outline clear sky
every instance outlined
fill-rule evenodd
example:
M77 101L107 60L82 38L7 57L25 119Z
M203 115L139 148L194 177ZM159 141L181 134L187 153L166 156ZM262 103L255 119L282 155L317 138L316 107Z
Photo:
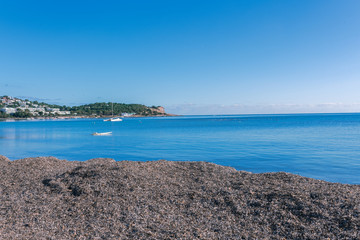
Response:
M221 0L217 1L207 0L149 0L113 1L39 0L35 1L15 0L0 0L0 95L7 95L60 104L73 105L103 101L108 101L166 106L167 112L181 114L290 113L297 112L347 112L360 111L360 0L354 0Z

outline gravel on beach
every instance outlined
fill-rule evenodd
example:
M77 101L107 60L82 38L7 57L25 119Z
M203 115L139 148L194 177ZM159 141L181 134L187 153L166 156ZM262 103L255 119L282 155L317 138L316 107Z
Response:
M282 172L255 174L204 162L175 162L162 160L146 162L120 161L116 162L112 159L94 159L83 162L60 160L53 157L28 158L12 161L0 155L0 239L328 239L360 239L360 185L349 185L322 181Z

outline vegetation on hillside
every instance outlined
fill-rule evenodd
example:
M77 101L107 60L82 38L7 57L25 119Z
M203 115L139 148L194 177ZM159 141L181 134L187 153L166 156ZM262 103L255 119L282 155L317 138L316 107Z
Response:
M23 118L33 117L34 116L28 109L36 112L37 116L59 116L56 112L51 113L52 109L59 109L56 111L69 111L70 115L85 116L109 116L113 114L114 116L119 115L126 113L145 116L154 115L164 115L165 113L160 111L160 106L154 106L148 107L144 105L140 104L126 104L122 103L100 102L89 104L82 105L78 106L71 106L51 104L35 101L24 100L13 98L9 101L9 96L1 96L0 100L4 98L5 103L0 101L0 109L5 108L15 108L17 112L8 114L4 112L0 111L0 118L6 118L10 117ZM37 110L40 106L42 109Z
M11 116L3 112L0 112L0 118L7 118Z
M106 102L101 102L99 103L88 104L84 105L71 107L68 107L64 106L59 108L62 110L71 111L72 114L83 115L112 115L112 108L113 110L113 114L115 115L119 115L122 113L134 113L140 115L150 115L155 113L148 107L144 105L138 104L110 103L112 102L104 103Z

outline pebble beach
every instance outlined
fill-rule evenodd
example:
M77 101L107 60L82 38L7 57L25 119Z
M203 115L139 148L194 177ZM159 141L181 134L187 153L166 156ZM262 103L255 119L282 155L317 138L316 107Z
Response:
M51 157L28 158L12 161L1 155L0 160L0 239L7 239L327 239L360 239L360 185L351 185L325 182L283 172L256 174L204 162L175 162L162 160L146 162L120 161L104 158L93 159L83 162L61 160Z

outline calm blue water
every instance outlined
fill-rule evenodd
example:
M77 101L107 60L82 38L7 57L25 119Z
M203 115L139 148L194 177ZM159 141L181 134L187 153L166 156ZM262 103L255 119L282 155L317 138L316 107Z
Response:
M135 160L142 161L164 159L178 161L206 161L233 167L239 170L244 170L257 173L262 172L284 171L333 182L360 184L360 114L296 114L294 115L240 115L218 116L194 116L159 118L128 118L121 122L104 122L98 119L60 120L21 121L13 122L0 122L0 154L8 157L13 160L27 157L44 156L54 156L61 159L76 160L86 160L98 157L109 157L118 160ZM92 136L91 132L106 132L112 130L113 136Z

